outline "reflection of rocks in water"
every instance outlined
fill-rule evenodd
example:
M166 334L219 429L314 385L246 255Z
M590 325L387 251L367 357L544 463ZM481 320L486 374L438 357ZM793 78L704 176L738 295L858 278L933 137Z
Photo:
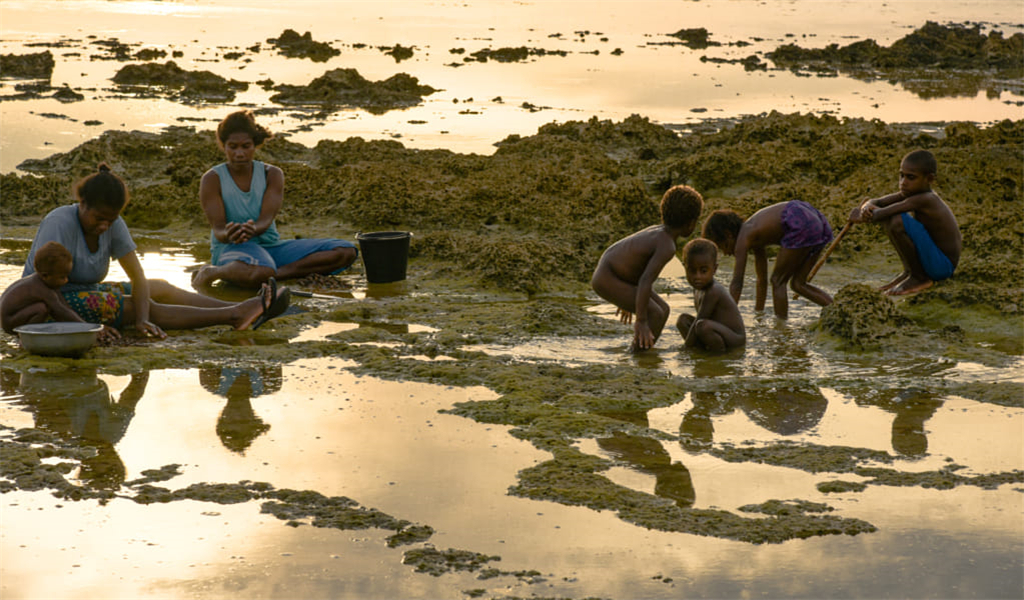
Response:
M885 79L903 81L906 88L926 98L949 95L974 96L983 86L998 94L1000 85L990 74L1006 80L1019 79L1024 72L1024 34L1017 32L1006 39L999 30L983 34L980 25L944 25L928 22L922 27L884 48L870 38L841 47L836 44L817 49L806 49L793 44L781 46L766 55L778 66L798 70L838 70L866 79ZM951 71L957 81L949 81Z
M0 77L5 78L38 79L49 81L52 75L55 63L52 53L48 50L43 52L19 55L15 54L6 54L0 55Z
M265 394L280 391L282 383L282 374L280 366L275 367L245 368L201 369L199 376L201 385L209 391L227 398L227 402L218 419L216 426L216 433L226 448L242 455L258 437L270 429L270 425L264 422L254 411L250 399Z
M819 324L824 330L854 345L861 346L868 346L894 334L910 322L899 310L893 301L879 292L864 284L847 284L835 294L833 303L822 309Z
M649 438L615 432L611 438L597 438L598 446L619 460L627 462L630 468L655 476L655 495L673 500L681 507L691 506L695 500L695 493L689 471L682 463L677 462L673 463L671 457L659 441Z
M546 56L550 55L561 56L567 56L568 52L560 50L548 50L541 48L529 48L524 46L522 47L504 47L496 49L485 48L471 53L470 55L463 58L463 62L472 62L474 61L484 63L490 60L503 63L520 62L525 60L532 56Z
M118 71L112 79L116 83L127 88L135 86L144 86L150 94L167 95L180 100L213 100L232 101L237 91L245 91L248 87L248 83L224 78L209 71L186 71L172 61L162 64L151 63L127 65Z
M705 49L711 46L721 46L721 43L710 40L710 35L706 28L694 28L682 29L674 33L667 35L681 40L681 44L693 49Z

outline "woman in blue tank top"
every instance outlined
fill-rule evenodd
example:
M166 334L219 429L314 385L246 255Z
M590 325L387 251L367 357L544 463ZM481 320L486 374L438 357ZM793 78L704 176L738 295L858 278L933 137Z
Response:
M281 240L274 221L283 203L284 175L280 168L254 160L255 151L273 134L257 123L251 110L230 113L217 127L217 138L226 160L205 173L201 180L200 201L211 228L211 262L193 274L192 285L198 289L220 280L244 287L258 287L272 278L287 279L316 274L335 274L349 268L359 253L354 243L339 239L303 239Z

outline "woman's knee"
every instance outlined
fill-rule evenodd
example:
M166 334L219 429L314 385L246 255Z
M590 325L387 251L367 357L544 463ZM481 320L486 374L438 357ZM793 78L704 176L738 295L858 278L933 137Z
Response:
M338 268L344 268L349 266L356 260L358 253L354 247L341 247L336 249L336 252L338 256L337 262L338 264Z

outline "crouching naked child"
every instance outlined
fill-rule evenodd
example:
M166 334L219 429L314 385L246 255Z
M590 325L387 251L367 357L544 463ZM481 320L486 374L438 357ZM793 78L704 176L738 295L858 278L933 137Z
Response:
M729 289L734 301L739 302L742 290L748 251L754 253L756 278L755 310L764 310L768 284L766 247L773 245L781 245L770 277L774 312L778 318L788 318L787 282L794 292L821 306L832 304L832 297L823 290L807 282L808 274L825 245L834 238L831 227L823 214L811 205L800 200L793 200L769 206L758 211L745 221L733 210L715 210L703 225L702 236L710 240L726 255L735 255L735 265Z
M691 234L703 208L703 197L690 186L676 185L664 193L660 206L662 223L634 233L612 244L602 255L592 277L591 286L599 296L615 305L623 324L635 320L631 351L641 351L653 347L660 335L669 316L669 306L652 288L661 271L676 252L676 240Z
M5 290L0 298L0 325L6 333L13 334L16 328L26 324L42 323L50 320L64 322L81 322L82 318L69 307L60 291L61 287L66 284L73 265L72 254L61 244L53 240L43 245L35 254L34 263L35 272L15 282Z
M899 192L867 201L859 207L852 210L849 219L855 223L873 222L881 224L900 258L904 271L879 289L890 295L896 296L916 293L931 287L933 283L951 277L958 263L962 249L962 236L956 219L949 207L931 188L937 172L937 162L931 152L920 150L907 154L901 161L899 179Z
M745 327L736 303L724 286L715 280L718 251L714 243L705 239L694 239L684 246L682 259L686 272L687 280L694 289L694 302L696 315L682 313L675 324L685 341L683 347L690 348L701 347L708 350L719 352L740 347L745 344Z

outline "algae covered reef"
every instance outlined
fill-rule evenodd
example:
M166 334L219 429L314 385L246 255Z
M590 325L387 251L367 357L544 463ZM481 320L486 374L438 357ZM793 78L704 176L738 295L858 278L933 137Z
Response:
M887 79L900 81L907 89L924 97L940 97L954 95L975 95L981 88L996 96L1005 89L1021 94L1021 80L1024 75L1024 34L1018 32L1008 37L996 29L983 34L981 25L956 24L946 25L929 22L886 48L870 38L843 46L832 44L824 48L803 48L795 44L783 45L765 55L778 66L798 71L809 71L824 75L842 72L863 79Z
M350 361L353 372L389 380L488 388L492 399L454 402L446 413L509 428L509 434L546 453L546 459L517 472L508 495L607 512L641 528L759 544L780 544L803 538L874 534L880 527L844 500L882 488L987 489L1024 483L1021 470L968 471L951 459L943 468L920 469L911 463L927 455L926 422L948 398L964 398L985 405L1022 408L1024 388L1016 381L986 382L943 377L962 359L1003 368L1021 354L1022 292L1022 123L1008 121L985 128L954 122L936 133L874 121L771 113L679 135L638 115L617 123L595 119L545 125L532 137L509 136L491 156L407 149L395 141L325 140L310 149L281 137L269 140L258 156L286 170L286 201L278 223L283 235L350 235L357 230L413 230L410 281L361 301L299 301L306 312L284 316L260 332L178 331L167 342L98 347L78 361L29 357L7 336L0 336L6 372L92 368L123 374L159 369L279 364L322 356ZM658 199L672 184L689 183L705 194L706 211L726 206L745 214L790 198L808 199L838 226L859 201L894 191L900 157L922 146L936 154L940 168L937 191L949 202L964 232L964 251L956 277L898 305L864 285L844 286L815 328L756 326L757 339L742 357L686 359L691 372L677 375L635 360L573 365L561 360L519 359L487 348L535 342L578 349L626 336L620 323L592 312L588 280L602 249L624 235L658 221ZM133 197L124 215L137 238L205 249L209 230L196 208L199 176L221 158L211 132L178 127L156 134L109 131L67 153L21 164L22 172L0 176L0 218L27 241L43 213L67 202L70 183L104 159L129 181ZM155 502L222 498L255 503L290 525L374 527L394 531L388 543L412 545L403 562L426 575L471 571L481 579L501 575L529 582L543 579L534 571L498 570L494 554L429 547L434 523L417 524L363 507L355 500L244 482L169 489L147 480L75 492L101 501L115 494ZM690 460L781 467L814 479L807 494L701 507L701 491L677 450ZM822 420L827 404L822 388L892 417L892 450L779 439L807 432ZM7 473L5 488L65 491L66 471L28 450L85 461L83 444L45 440L52 448L40 451L29 442L37 429L12 433L8 451L29 475ZM878 227L854 226L827 266L868 277L887 278L894 253ZM739 413L774 437L768 442L735 442L714 431L711 419ZM301 330L323 321L358 324L321 341L291 342ZM654 427L650 413L683 404L686 412L670 431ZM624 468L653 478L653 490L638 490L614 478ZM15 248L2 256L15 265L25 254ZM358 271L341 278L361 286Z
M955 277L923 295L957 305L985 304L1007 315L1018 315L1022 306L1022 196L1022 123L1006 121L984 128L967 123L951 123L935 134L877 121L771 113L726 124L716 130L678 135L637 115L618 123L596 120L546 124L529 137L511 136L499 142L494 155L457 154L446 150L411 150L394 141L324 140L311 149L278 137L265 144L260 157L285 169L288 196L280 220L285 230L304 235L328 222L338 232L404 228L416 232L411 257L446 277L469 277L484 285L526 294L584 289L598 256L615 239L658 221L657 203L663 191L674 184L691 184L706 197L706 209L731 208L745 215L777 202L800 197L820 208L836 228L844 222L851 208L864 199L891 193L896 187L898 162L906 152L919 148L931 149L940 163L936 190L950 205L963 230L964 252ZM178 127L156 134L110 131L64 154L22 163L19 168L32 174L3 174L1 215L7 223L28 223L68 200L69 183L105 159L129 180L133 199L123 216L136 229L174 228L181 242L200 242L207 233L195 206L200 175L221 159L211 132ZM840 265L894 255L879 227L855 226L829 260Z

